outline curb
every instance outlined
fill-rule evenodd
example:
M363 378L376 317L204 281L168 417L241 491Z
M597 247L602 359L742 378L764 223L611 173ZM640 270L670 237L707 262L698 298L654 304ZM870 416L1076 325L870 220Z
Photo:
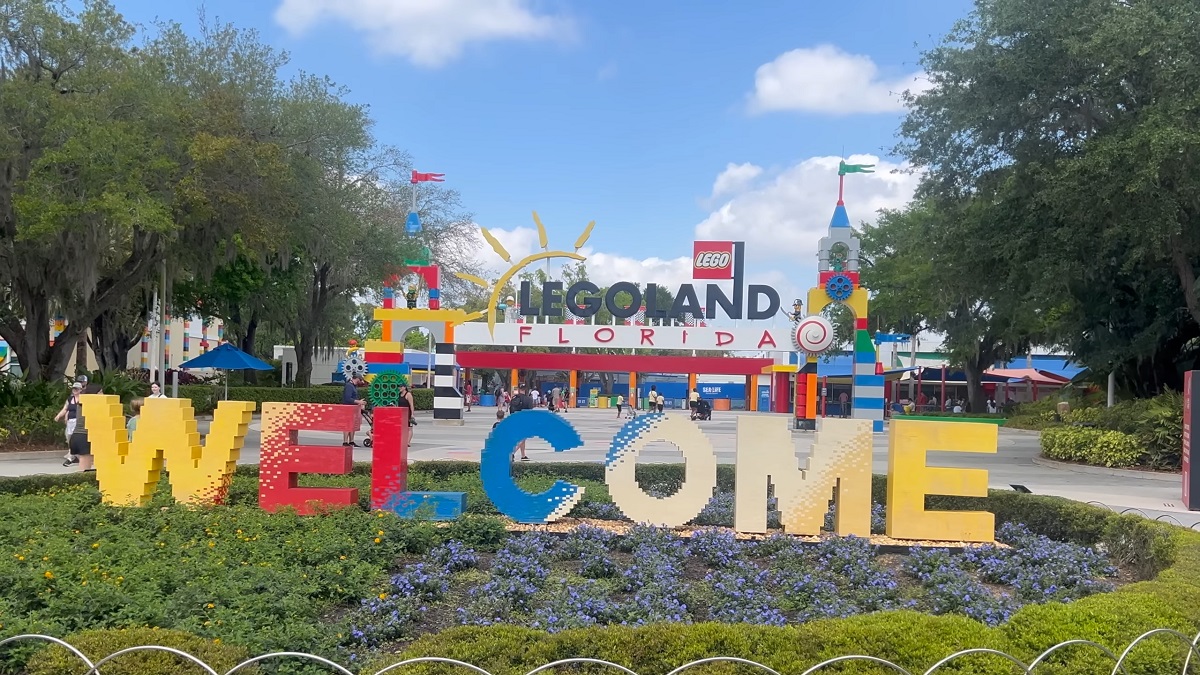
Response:
M1119 477L1141 480L1150 480L1162 482L1178 483L1182 480L1180 475L1148 471L1141 471L1076 464L1056 461L1036 456L1031 459L1035 465L1078 473Z
M1001 426L1004 431L1013 432L1023 435L1040 435L1041 431L1039 430L1033 430L1016 428Z
M0 452L0 462L8 460L17 461L34 460L61 459L65 457L66 452L65 447L63 451L26 451Z

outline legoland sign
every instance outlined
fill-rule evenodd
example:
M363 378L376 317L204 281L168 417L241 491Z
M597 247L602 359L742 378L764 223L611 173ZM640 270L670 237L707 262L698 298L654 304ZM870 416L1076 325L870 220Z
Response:
M818 535L829 500L836 495L835 533L865 537L870 534L872 435L870 420L826 419L818 432L807 468L798 468L787 418L780 416L741 416L737 422L735 530L745 533L765 533L768 484L773 485L785 532L800 535ZM118 397L86 394L81 399L104 503L120 506L147 505L164 467L170 470L175 499L188 504L223 504L255 408L252 402L221 401L202 447L190 402L179 399L147 399L132 441L128 438ZM679 415L650 414L628 421L613 439L605 460L606 484L615 503L630 520L669 527L680 527L700 514L716 490L717 454L699 426ZM998 431L995 425L903 420L892 422L889 440L887 535L896 539L942 541L991 542L994 536L994 515L986 512L938 512L925 509L925 495L986 496L987 471L927 467L927 451L996 453ZM358 406L265 402L262 415L259 505L270 512L286 506L306 515L359 504L355 488L300 487L298 477L304 473L345 474L353 468L351 447L299 444L299 431L347 432L359 427ZM484 490L502 514L520 523L544 524L565 516L583 496L584 488L561 479L539 495L526 492L515 483L510 471L512 452L521 441L541 437L559 453L583 446L582 438L565 418L549 411L533 410L516 413L497 425L483 445L480 469ZM376 408L370 505L405 517L454 518L464 512L465 493L412 492L407 489L408 414L402 408ZM634 473L637 455L652 442L668 442L683 450L687 472L683 487L666 499L648 495L638 486Z
M527 281L519 286L518 303L521 315L527 317L564 317L564 307L572 307L571 314L585 319L594 316L604 307L615 319L627 319L638 314L644 305L646 319L680 318L688 315L713 319L719 310L730 319L764 320L773 318L778 314L781 304L778 292L770 286L754 284L746 285L744 281L744 242L694 242L693 279L733 279L732 293L727 295L719 284L707 284L705 305L701 306L695 284L682 284L674 292L674 300L670 307L657 305L658 284L646 283L644 294L637 284L627 281L614 282L604 293L591 281L580 281L564 289L562 282L546 281L541 284L541 305L532 302L533 285ZM623 305L618 298L623 295L632 299Z

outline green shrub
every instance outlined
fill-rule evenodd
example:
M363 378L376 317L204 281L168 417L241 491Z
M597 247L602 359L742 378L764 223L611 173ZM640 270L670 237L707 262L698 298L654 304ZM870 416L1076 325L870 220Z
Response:
M149 645L169 647L189 653L219 672L225 672L249 658L249 652L243 647L225 644L218 639L205 639L186 632L153 628L90 630L67 636L65 640L94 662L126 648ZM191 661L163 651L140 651L122 655L108 662L98 670L106 675L182 675L194 673L198 675L206 672ZM30 658L26 671L28 675L63 675L71 673L82 673L87 670L77 656L58 646L49 646ZM258 672L256 668L250 667L241 672Z
M1084 427L1054 427L1043 430L1041 437L1042 454L1050 459L1082 462L1093 465L1109 467L1127 467L1136 465L1144 453L1138 438L1125 432Z
M1183 437L1183 396L1175 392L1168 392L1149 401L1138 426L1134 432L1144 448L1147 464L1158 469L1177 470L1181 469Z
M413 396L413 403L416 410L433 410L434 390L429 388L419 388L410 390Z
M0 408L15 407L60 408L69 395L70 391L65 381L53 382L29 382L10 374L0 374Z
M53 421L61 407L52 408L20 406L0 408L0 427L8 430L9 434L7 440L2 442L8 445L65 444L65 428L64 423Z

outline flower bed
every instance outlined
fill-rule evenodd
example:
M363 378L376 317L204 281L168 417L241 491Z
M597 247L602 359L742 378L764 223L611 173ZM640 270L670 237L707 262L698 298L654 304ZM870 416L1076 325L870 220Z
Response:
M777 626L905 608L936 614L962 614L992 626L1002 623L1024 604L1070 601L1112 589L1117 570L1104 555L1081 545L1055 542L1013 523L1003 526L997 538L1008 546L982 546L957 555L943 549L913 549L906 555L879 555L863 538L831 538L810 546L783 534L756 541L737 540L729 529L701 529L685 539L665 530L637 525L621 538L604 529L583 524L562 538L534 531L511 537L494 553L475 549L453 539L426 554L407 561L380 592L366 599L350 617L351 629L343 645L352 650L375 649L454 625L519 625L551 632L597 625L644 625L663 621L741 623Z
M1003 642L1016 649L1045 647L1060 639L1094 636L1113 646L1145 629L1168 626L1194 632L1199 623L1200 546L1195 536L1152 522L1056 499L997 492L985 500L931 498L931 508L982 508L995 512L1008 548L986 547L959 554L931 550L909 555L875 555L862 540L836 539L810 547L778 535L761 542L735 542L724 530L708 529L690 540L636 525L624 539L590 528L562 538L539 534L510 536L482 494L476 464L419 462L409 469L414 488L470 491L472 514L442 527L353 508L311 518L261 512L254 504L254 468L240 467L228 507L193 510L174 505L163 490L149 508L118 509L101 506L94 483L86 476L0 480L0 636L33 631L66 637L87 631L94 644L122 644L95 634L106 629L157 625L255 653L277 650L307 650L342 661L362 660L399 647L411 654L460 655L497 673L524 672L579 646L577 633L589 634L590 655L613 658L639 670L649 645L667 635L685 639L661 654L678 665L694 656L754 652L731 636L756 635L772 644L788 631L840 635L870 626L872 652L908 665L949 653L945 629L979 641L973 647ZM559 475L589 485L579 511L607 509L600 465L515 466L521 485L533 491ZM642 482L668 492L683 479L683 467L644 466ZM370 482L366 466L347 477L307 477L311 484L360 486ZM19 668L41 646L26 645L0 653L0 663ZM931 629L888 638L907 651L896 655L876 631L919 624ZM720 494L704 515L708 525L728 524L729 500ZM726 492L732 484L733 471L723 467L718 481ZM1108 584L1158 576L1156 581L1123 585L1110 594ZM692 628L666 629L655 621L672 621ZM883 480L876 480L875 499L884 499ZM1110 565L1119 565L1122 577L1108 578ZM908 642L928 640L919 650Z

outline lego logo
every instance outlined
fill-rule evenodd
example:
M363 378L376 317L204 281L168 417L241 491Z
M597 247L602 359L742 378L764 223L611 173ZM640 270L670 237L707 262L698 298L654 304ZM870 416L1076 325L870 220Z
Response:
M693 266L697 269L723 269L729 267L731 260L731 256L729 252L701 252L696 255Z

